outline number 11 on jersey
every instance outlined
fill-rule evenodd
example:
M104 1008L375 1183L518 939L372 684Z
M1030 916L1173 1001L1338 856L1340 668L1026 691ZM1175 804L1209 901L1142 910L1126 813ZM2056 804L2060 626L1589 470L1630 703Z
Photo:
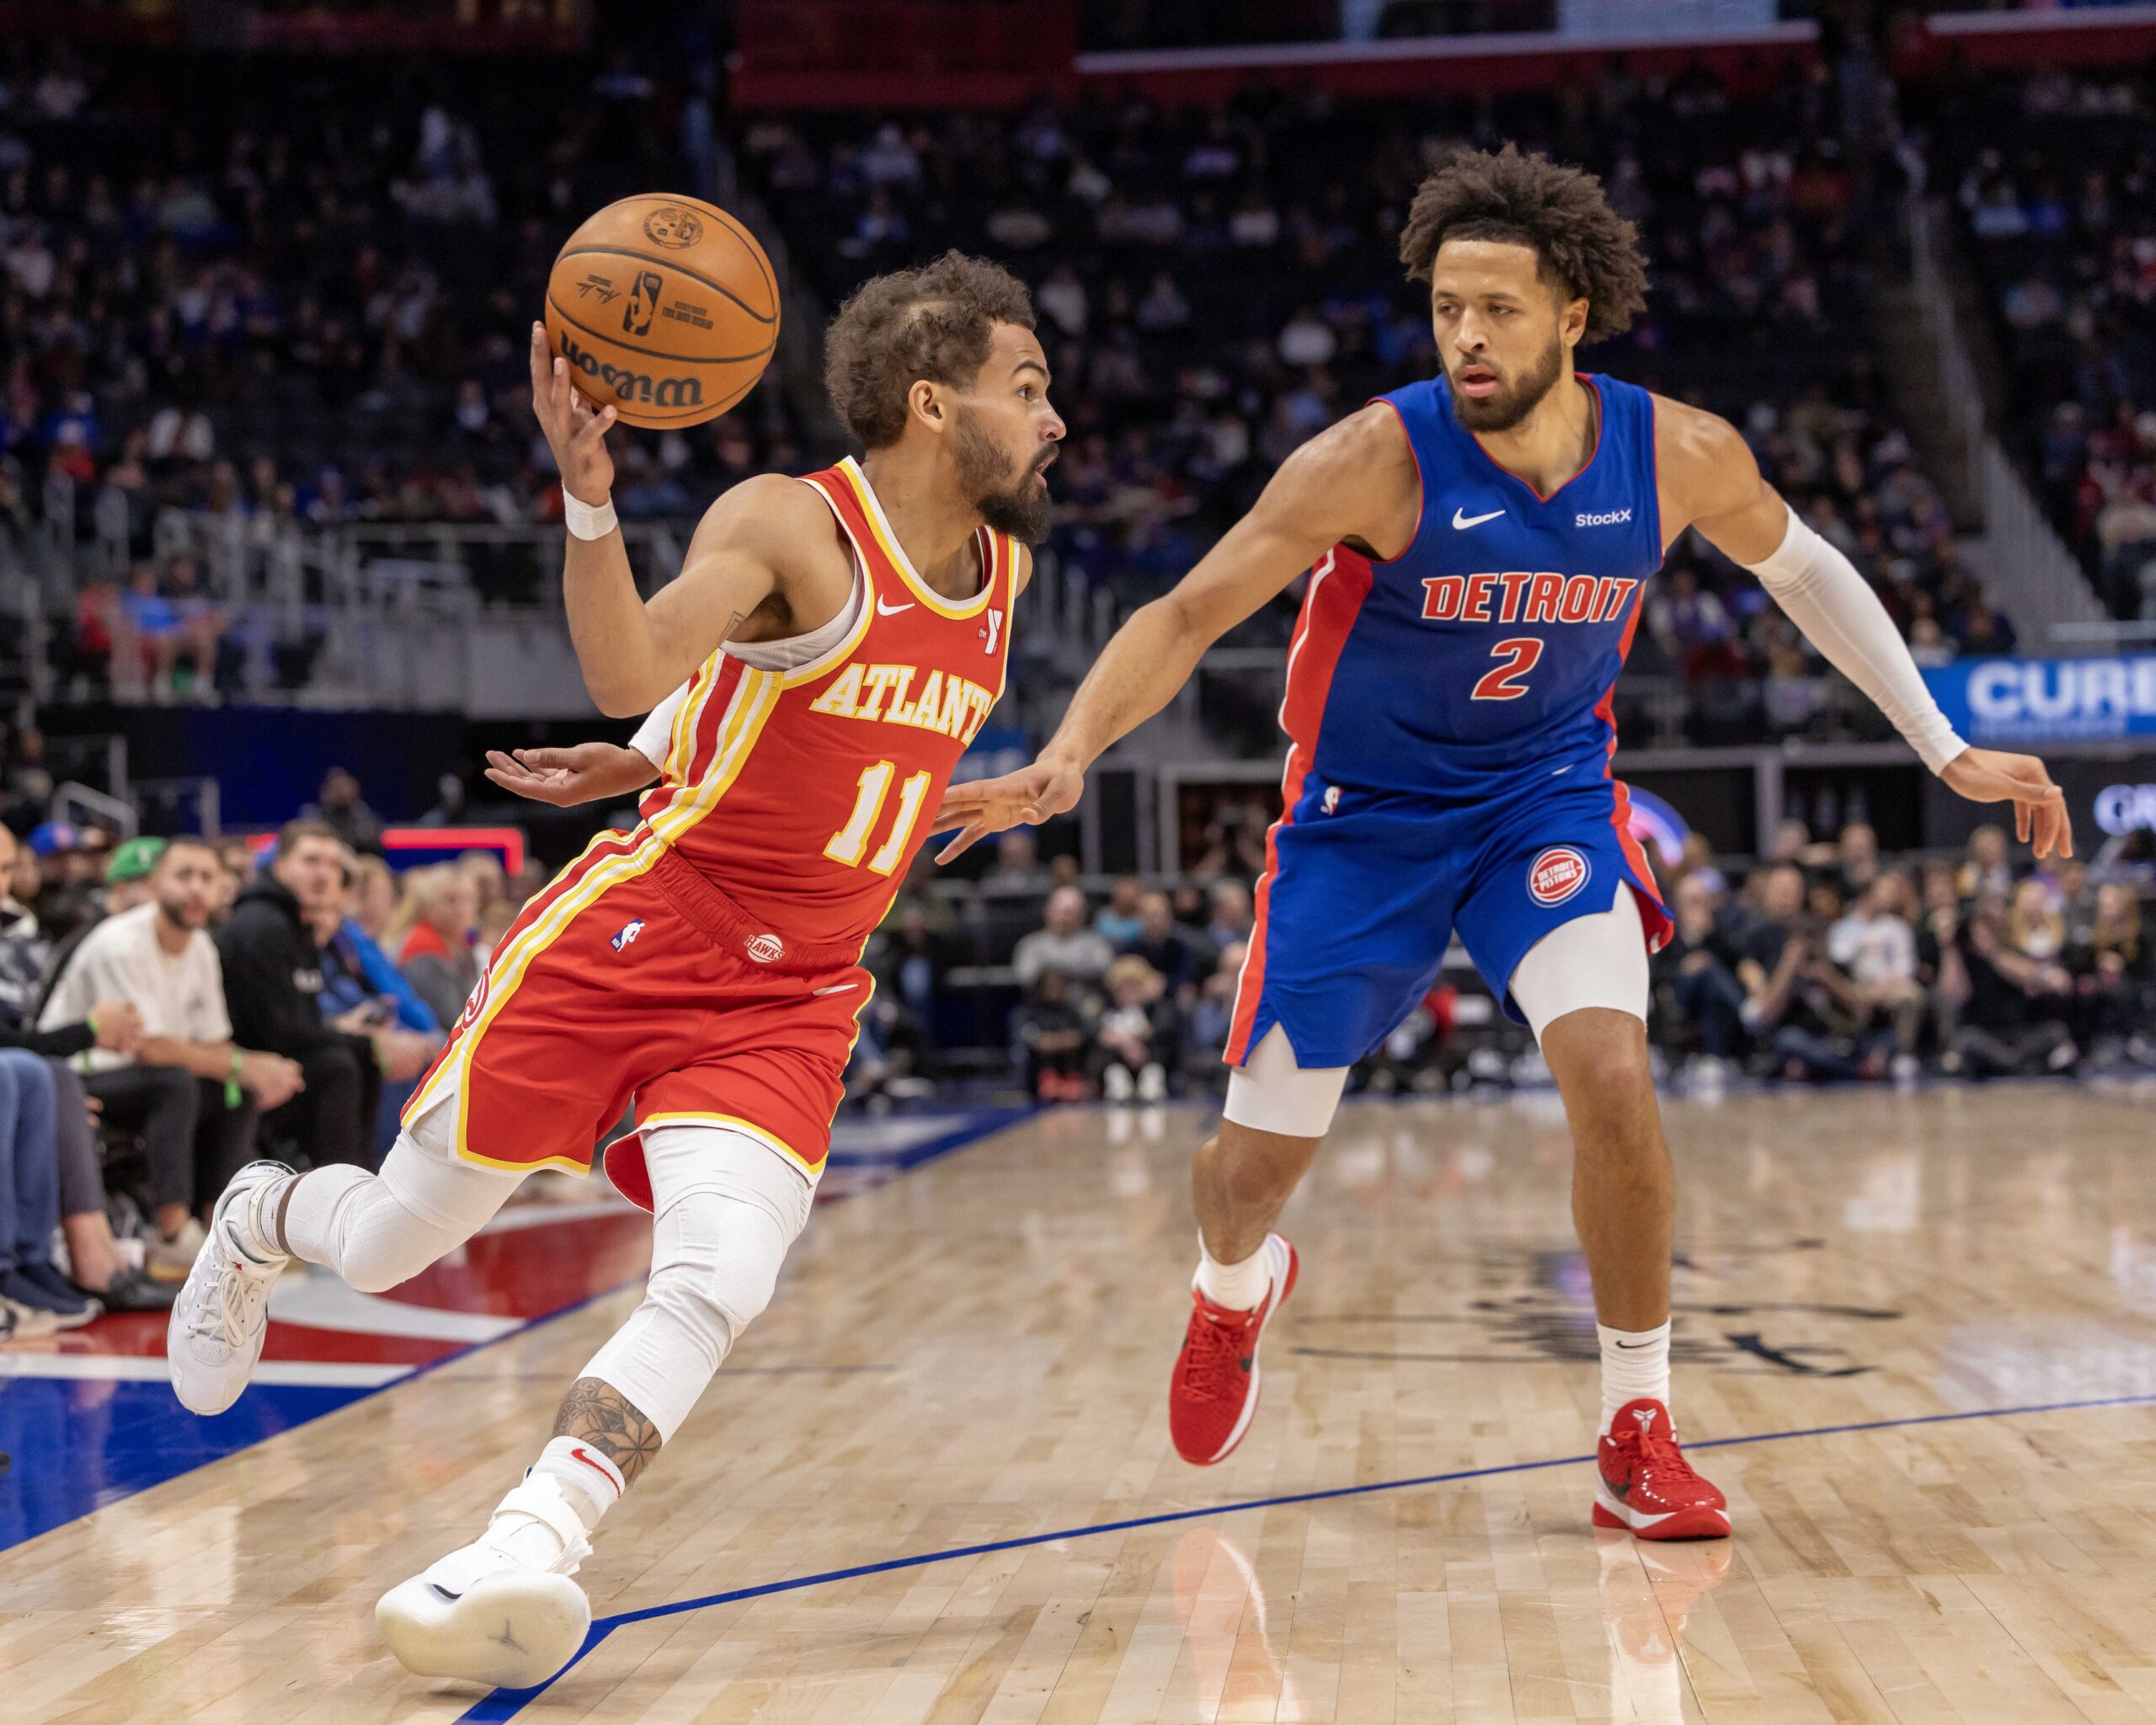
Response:
M825 855L847 867L859 867L867 849L870 836L887 798L896 769L893 762L883 760L863 770L859 777L859 795L848 820L825 847ZM910 776L901 787L899 806L889 836L867 864L874 873L890 875L903 856L921 814L932 774L925 769Z

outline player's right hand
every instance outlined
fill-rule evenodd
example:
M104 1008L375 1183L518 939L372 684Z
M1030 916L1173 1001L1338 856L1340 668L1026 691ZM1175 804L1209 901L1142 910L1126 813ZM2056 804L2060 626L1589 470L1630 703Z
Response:
M535 322L531 334L530 359L533 408L568 494L594 508L607 501L615 473L604 436L617 417L612 404L598 409L575 387L568 360L553 354L543 323Z
M1083 796L1084 769L1067 760L1044 756L1029 766L1003 777L947 786L935 817L931 834L957 830L957 836L937 855L937 866L947 864L984 837L1021 824L1036 825L1075 806Z
M485 776L498 786L519 796L560 807L569 807L601 797L622 794L649 782L654 772L637 752L603 742L588 742L565 748L537 748L488 751Z

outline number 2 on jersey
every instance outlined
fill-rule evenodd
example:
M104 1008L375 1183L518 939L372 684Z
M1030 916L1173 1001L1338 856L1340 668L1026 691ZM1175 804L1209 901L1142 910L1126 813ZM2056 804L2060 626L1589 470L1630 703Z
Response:
M825 847L825 855L847 867L859 867L867 849L870 836L887 798L896 769L893 762L883 760L863 770L859 777L859 794L849 820ZM932 774L925 769L912 775L901 786L899 806L890 834L867 864L873 872L889 876L903 856L920 814Z
M1517 638L1498 642L1492 649L1493 657L1504 661L1480 678L1470 694L1474 701L1518 699L1529 692L1523 681L1541 657L1545 644L1540 638Z

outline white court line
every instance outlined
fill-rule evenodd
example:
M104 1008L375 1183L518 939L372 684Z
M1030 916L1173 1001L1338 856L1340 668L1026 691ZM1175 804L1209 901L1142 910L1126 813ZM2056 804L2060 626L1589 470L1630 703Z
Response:
M63 1379L116 1381L166 1381L170 1375L164 1358L78 1353L51 1354L0 1350L0 1377ZM249 1381L264 1385L376 1388L410 1374L411 1365L337 1362L270 1361L258 1364Z
M354 1290L332 1274L310 1269L285 1273L270 1295L269 1315L272 1320L355 1333L423 1338L467 1343L493 1341L523 1327L527 1320L494 1314L464 1312L410 1305Z

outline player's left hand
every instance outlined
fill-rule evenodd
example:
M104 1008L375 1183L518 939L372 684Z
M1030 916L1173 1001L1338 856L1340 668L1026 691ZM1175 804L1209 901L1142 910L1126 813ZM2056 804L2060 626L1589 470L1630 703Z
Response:
M1945 784L1964 798L1975 802L2012 801L2015 804L2017 837L2031 844L2036 860L2073 855L2071 823L2063 790L2052 782L2041 760L2032 756L1968 748L1949 763L1940 775Z
M487 751L485 776L493 782L518 796L565 808L606 796L625 793L650 782L654 770L634 751L598 741L560 748L536 748Z
M949 862L982 838L1021 824L1036 825L1075 806L1083 794L1084 772L1075 764L1044 756L1026 768L1002 777L947 786L934 820L931 834L958 830L958 836L936 856L938 867Z

